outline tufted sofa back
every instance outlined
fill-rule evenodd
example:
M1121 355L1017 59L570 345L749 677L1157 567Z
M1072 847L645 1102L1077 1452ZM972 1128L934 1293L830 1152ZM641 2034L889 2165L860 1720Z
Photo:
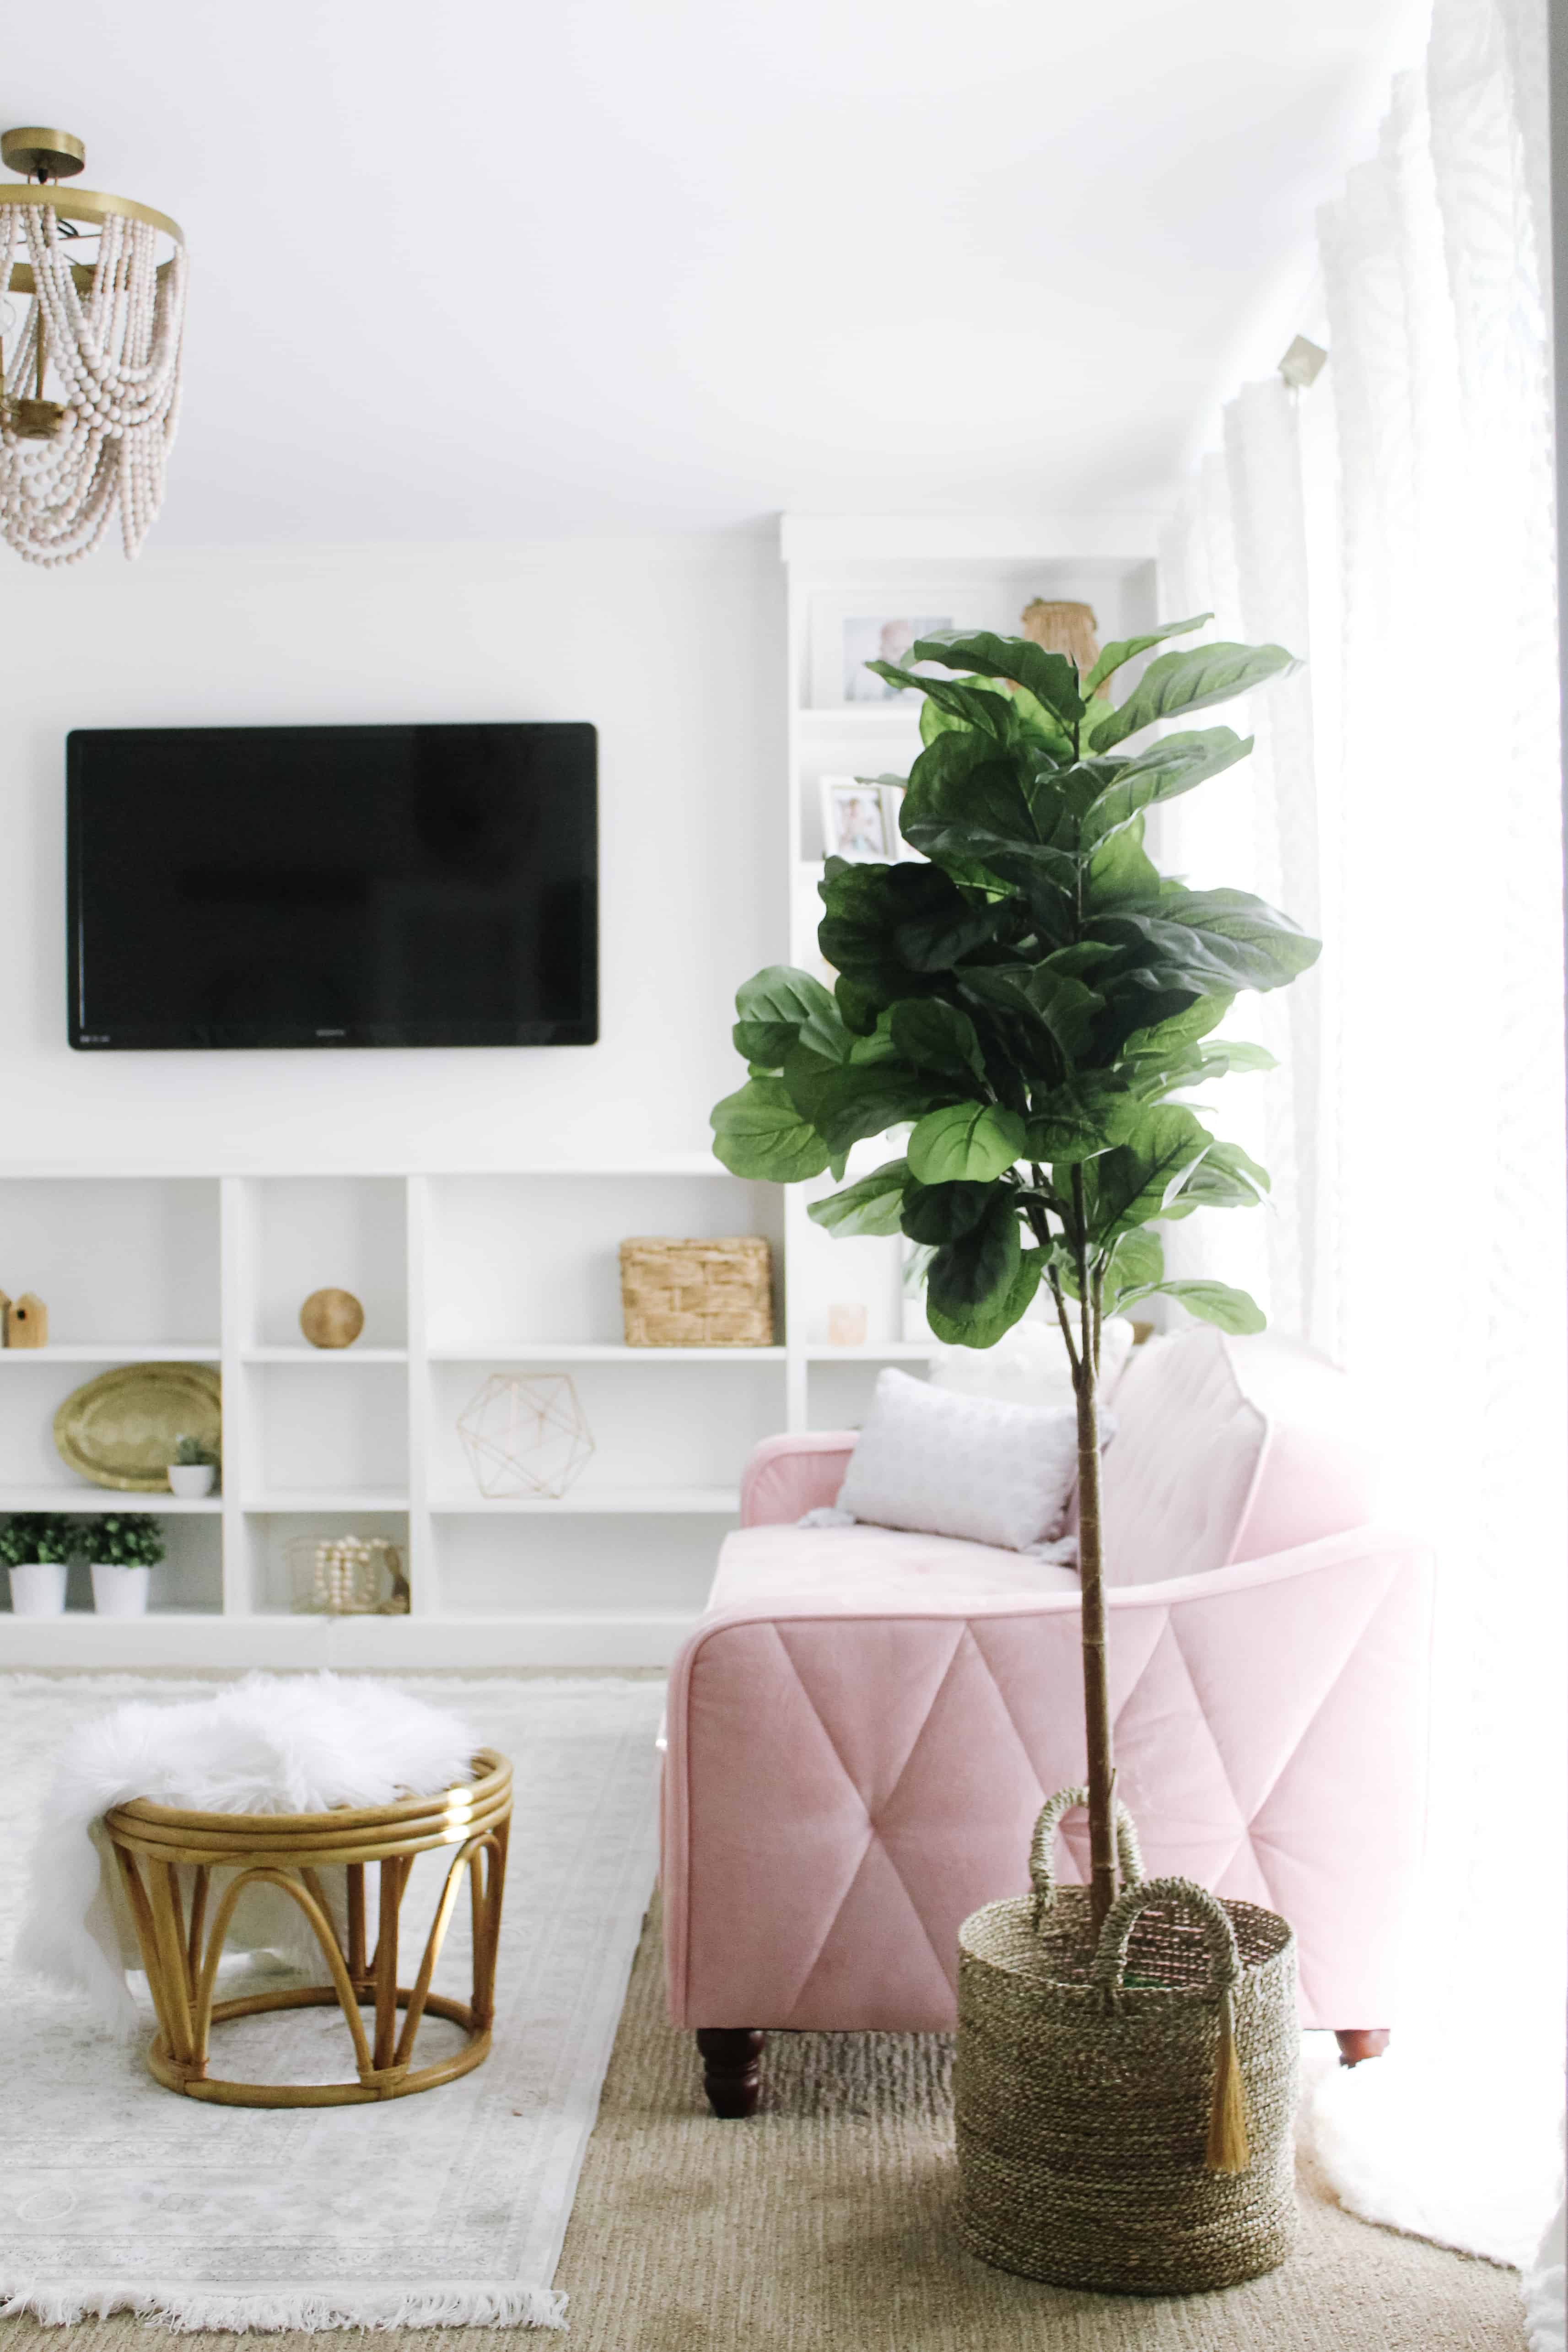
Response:
M1116 1436L1104 1456L1103 1506L1107 1583L1141 1586L1256 1559L1361 1526L1373 1517L1376 1456L1354 1423L1350 1385L1333 1366L1306 1349L1270 1339L1232 1340L1210 1328L1149 1340L1136 1354L1115 1395Z

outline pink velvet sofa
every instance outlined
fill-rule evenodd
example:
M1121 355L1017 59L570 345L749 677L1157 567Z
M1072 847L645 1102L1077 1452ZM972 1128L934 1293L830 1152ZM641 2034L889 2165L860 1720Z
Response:
M706 1612L672 1674L662 1828L667 1998L673 2022L696 2031L715 2112L751 2112L766 2029L934 2030L954 2024L958 1923L978 1905L1024 1888L1030 1828L1045 1795L1084 1776L1076 1572L977 1544L865 1527L802 1530L794 1522L838 1494L854 1433L776 1437L757 1449L744 1477L741 1529L726 1540ZM1420 1546L1372 1522L1375 1464L1339 1374L1304 1351L1200 1329L1138 1349L1112 1402L1118 1428L1103 1462L1111 1666L1120 1792L1137 1818L1147 1865L1280 1910L1298 1930L1302 2021L1337 2031L1348 2060L1380 2050L1396 2007L1400 1935L1423 1835L1430 1564ZM1063 1875L1084 1875L1081 1821Z

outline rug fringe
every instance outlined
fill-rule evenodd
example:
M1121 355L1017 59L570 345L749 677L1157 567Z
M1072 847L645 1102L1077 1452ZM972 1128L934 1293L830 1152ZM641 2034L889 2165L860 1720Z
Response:
M64 2287L25 2284L0 2277L0 2317L29 2315L46 2326L68 2326L128 2310L155 2320L175 2332L267 2333L286 2331L376 2330L472 2326L565 2328L567 2298L563 2291L540 2286L462 2285L404 2293L371 2290L363 2294L304 2290L282 2294L229 2293L201 2288L106 2285Z

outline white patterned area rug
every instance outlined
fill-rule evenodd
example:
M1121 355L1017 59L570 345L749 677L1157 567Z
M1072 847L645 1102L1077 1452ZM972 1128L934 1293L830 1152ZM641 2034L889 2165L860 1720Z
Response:
M82 2000L42 1987L10 1966L32 1826L57 1751L78 1726L128 1696L177 1701L203 1696L212 1685L141 1676L41 1677L0 1675L0 1775L7 1823L0 1849L0 2308L62 2323L117 2310L139 2310L179 2329L230 2330L455 2325L564 2326L564 2301L551 2284L655 1871L655 1748L664 1687L658 1681L411 1678L405 1687L460 1712L515 1764L515 1802L491 2055L475 2073L426 2093L383 2104L336 2108L239 2109L198 2103L159 2087L146 2072L141 2044L121 2045L91 2022ZM351 2079L346 2027L335 2008L237 2020L214 2030L213 2072L249 2080ZM459 1903L435 1988L466 1999L467 1903ZM418 2049L427 2062L458 2042L457 2029L427 2018ZM423 1940L412 1909L430 1897L417 1866L405 1900L406 1927ZM252 1989L250 1962L224 1978L224 1996Z

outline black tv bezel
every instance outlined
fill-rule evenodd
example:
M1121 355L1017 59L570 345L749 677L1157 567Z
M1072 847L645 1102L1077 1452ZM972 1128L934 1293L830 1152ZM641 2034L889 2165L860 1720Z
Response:
M83 1052L211 1050L324 1050L447 1047L480 1048L597 1045L600 1035L598 739L596 727L587 721L410 721L342 725L284 724L265 727L102 728L72 730L66 736L66 866L68 1043L72 1050ZM83 1023L83 927L81 839L85 747L89 738L120 737L232 740L238 736L301 737L397 735L450 725L455 729L493 728L517 732L579 732L590 738L587 833L581 878L588 898L581 1017L568 1021L523 1023L367 1023L332 1031L260 1023L206 1024L143 1024L110 1034L89 1031Z

